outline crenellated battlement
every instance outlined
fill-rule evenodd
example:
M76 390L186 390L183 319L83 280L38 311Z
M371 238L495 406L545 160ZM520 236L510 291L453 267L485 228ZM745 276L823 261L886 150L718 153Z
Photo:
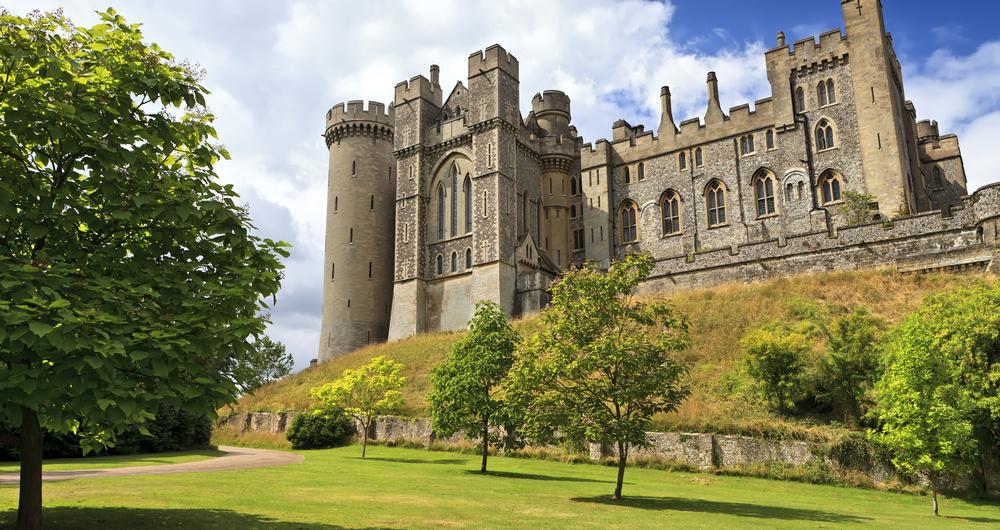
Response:
M393 105L386 106L382 102L369 101L366 109L364 100L352 100L345 103L340 103L329 109L326 115L327 128L342 122L366 121L393 127L394 109Z
M483 50L475 52L469 55L468 62L468 74L469 78L475 77L485 72L495 69L499 69L516 79L519 79L519 64L517 59L497 43Z
M432 81L422 75L418 75L396 84L394 92L394 105L399 106L415 99L424 99L440 107L441 101L441 93L439 87L435 87Z
M382 103L369 100L367 108L363 100L352 100L345 103L341 103L332 107L326 114L326 127L324 133L328 148L331 143L349 136L364 135L391 141L393 137L394 125L394 106L391 105L387 107Z

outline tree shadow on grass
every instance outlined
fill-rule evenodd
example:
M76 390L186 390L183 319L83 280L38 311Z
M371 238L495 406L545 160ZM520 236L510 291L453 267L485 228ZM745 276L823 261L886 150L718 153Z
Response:
M397 458L373 457L351 457L357 460L377 461L397 463L414 464L437 464L450 465L465 464L469 461L462 459L419 459Z
M156 509L113 507L65 507L44 507L43 514L43 521L46 528L63 528L103 530L133 528L182 528L186 530L211 530L250 529L277 530L346 530L346 527L331 524L284 521L264 516L219 509ZM16 510L0 511L0 527L7 528L13 526L16 518ZM368 527L364 530L375 530L377 527Z
M799 520L836 523L860 523L870 520L868 518L815 510L751 504L714 501L699 499L660 497L627 496L620 500L614 500L608 495L592 497L579 497L571 499L576 502L583 502L650 510L663 510L711 513L766 519Z
M950 516L946 515L942 518L950 520L973 522L975 523L1000 524L1000 519L996 518L981 517L969 516Z
M489 476L501 478L522 479L530 480L549 481L576 482L599 483L614 484L614 481L581 478L575 477L554 476L546 475L496 471L488 471L484 473L479 471L467 470L466 474L481 476Z

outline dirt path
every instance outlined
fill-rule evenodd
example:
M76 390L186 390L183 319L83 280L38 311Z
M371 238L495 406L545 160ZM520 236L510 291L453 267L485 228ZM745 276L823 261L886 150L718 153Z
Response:
M43 480L49 481L74 479L136 475L150 475L244 469L284 465L300 463L305 459L302 455L284 451L226 446L219 446L218 449L223 452L223 456L192 462L174 464L113 468L89 470L55 471L43 471ZM19 473L0 473L0 484L15 484L19 482Z

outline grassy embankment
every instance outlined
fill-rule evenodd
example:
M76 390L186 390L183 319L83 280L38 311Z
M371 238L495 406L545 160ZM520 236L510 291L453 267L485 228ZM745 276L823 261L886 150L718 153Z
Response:
M942 501L942 518L932 516L928 497L820 485L631 468L626 472L623 502L610 502L615 470L607 466L497 457L490 459L491 474L478 474L478 456L386 447L369 447L369 458L361 461L359 445L329 450L305 451L305 463L278 467L203 473L73 480L45 484L45 516L46 527L90 529L139 528L231 529L248 528L329 530L340 528L634 528L801 528L805 527L926 528L983 528L1000 525L1000 507L996 504L947 498ZM13 524L17 502L17 486L0 486L0 528Z
M747 434L828 441L845 432L826 418L787 419L770 412L759 400L748 399L745 376L740 371L742 356L738 341L748 329L771 320L796 320L807 314L827 310L835 315L862 306L891 325L917 308L926 295L948 291L977 280L977 276L948 274L904 275L887 269L800 276L752 284L734 284L671 295L665 298L690 318L692 346L680 356L691 366L689 381L693 392L676 412L656 418L656 429ZM431 333L392 343L373 345L306 370L262 389L240 401L234 408L239 411L268 411L303 410L312 407L308 394L311 388L339 377L344 369L357 367L380 355L402 362L408 382L404 392L405 407L402 414L416 416L426 415L430 373L462 333ZM524 335L538 326L537 318L529 317L513 324ZM270 440L258 440L259 444L268 444Z

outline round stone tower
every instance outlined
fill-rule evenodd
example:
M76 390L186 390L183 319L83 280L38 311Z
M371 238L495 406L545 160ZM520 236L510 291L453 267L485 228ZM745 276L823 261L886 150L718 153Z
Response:
M533 96L532 109L544 134L539 140L542 175L542 188L541 192L543 215L539 242L552 262L560 269L567 269L571 256L570 219L571 185L570 181L578 148L575 138L570 128L571 115L569 97L561 91L549 90Z
M395 162L393 156L393 108L369 101L367 110L361 100L336 105L326 113L325 138L329 153L327 215L326 228L322 323L318 359L322 362L372 343L384 341L388 334L394 271L395 179Z

